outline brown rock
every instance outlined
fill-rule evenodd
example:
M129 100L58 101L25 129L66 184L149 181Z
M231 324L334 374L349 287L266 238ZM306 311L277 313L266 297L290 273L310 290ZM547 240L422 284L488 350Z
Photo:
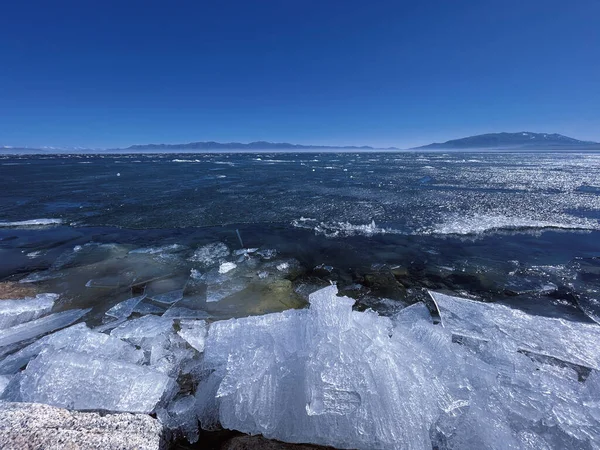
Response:
M26 285L18 283L12 282L0 282L0 300L11 299L17 299L27 297L35 297L39 292L34 286L30 285Z

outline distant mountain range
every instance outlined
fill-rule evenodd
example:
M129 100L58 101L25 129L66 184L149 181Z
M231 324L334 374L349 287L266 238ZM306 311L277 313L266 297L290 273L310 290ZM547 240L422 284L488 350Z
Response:
M589 141L583 141L555 133L554 134L525 132L520 132L512 133L502 132L500 133L491 133L450 140L443 143L433 143L428 145L412 148L417 150L440 149L456 150L467 149L514 149L533 150L537 149L541 150L556 149L572 150L583 149L600 149L600 143Z
M88 154L101 153L105 154L114 153L147 153L231 151L277 151L281 150L300 151L333 151L340 150L370 151L385 150L389 151L400 150L395 147L379 148L368 146L345 146L307 145L261 141L246 143L222 143L209 141L178 144L149 144L133 145L126 148L104 149L96 149L76 147L63 148L55 147L41 147L37 148L0 146L0 153L25 153L29 154L40 153L67 153ZM441 143L434 143L410 149L411 150L521 150L525 151L562 150L600 150L600 143L580 140L558 134L524 132L512 133L502 132L484 134L451 140Z
M286 143L276 143L264 141L259 141L247 143L222 143L210 141L206 142L195 142L183 144L152 144L132 145L124 150L138 151L151 150L149 151L194 150L199 150L203 151L212 150L317 150L322 149L333 150L338 149L367 150L399 150L395 147L381 148L377 148L369 146L337 146L315 145L305 145Z

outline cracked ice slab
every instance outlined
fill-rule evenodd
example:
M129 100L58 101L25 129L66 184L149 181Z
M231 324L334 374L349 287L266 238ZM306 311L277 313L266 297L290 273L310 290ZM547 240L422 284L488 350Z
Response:
M141 413L152 413L163 398L171 395L176 383L168 376L151 368L113 359L98 358L88 354L59 350L43 352L35 359L29 363L21 379L20 390L23 401L41 403L78 410L100 410Z
M0 331L0 347L3 347L36 337L43 334L65 327L75 322L88 313L92 309L75 309L56 313Z
M485 303L438 293L430 292L438 305L444 326L456 334L514 346L515 351L524 350L552 357L572 363L600 370L600 348L597 344L600 339L600 326L596 324L576 322L558 318L530 315L520 310L496 303Z
M418 366L419 353L406 351L404 343L391 339L392 320L370 312L363 313L352 311L353 299L337 296L337 287L331 286L311 294L309 310L296 310L211 323L205 345L204 364L214 371L197 392L199 418L204 428L216 423L210 412L218 409L218 419L223 427L291 442L308 442L346 448L392 448L401 441L407 449L431 448L429 430L434 420L437 404L425 366ZM216 400L216 409L212 404Z
M58 294L48 293L43 294L39 294L35 297L29 297L21 299L10 299L0 301L0 330L6 329L16 325L37 319L42 316L49 313L54 305L59 296Z
M96 357L117 359L134 363L141 363L144 359L143 351L137 349L126 342L103 333L90 330L85 324L80 323L56 332L40 339L15 353L8 356L0 362L0 373L15 373L32 359L46 349L56 350L61 349L94 355Z

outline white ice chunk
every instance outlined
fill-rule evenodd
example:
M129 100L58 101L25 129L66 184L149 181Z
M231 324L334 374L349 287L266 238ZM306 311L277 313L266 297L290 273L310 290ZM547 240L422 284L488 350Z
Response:
M143 295L142 296L134 297L119 303L109 309L106 313L107 316L113 317L117 319L124 318L128 318L132 314L137 305L147 296Z
M59 350L41 353L36 359L30 362L23 374L20 389L23 401L42 403L78 410L101 410L142 413L152 413L163 398L170 395L174 387L174 381L166 375L149 368L114 359L97 358L87 354Z
M180 329L177 333L194 348L201 353L204 351L206 335L208 326L206 321L202 320L180 320Z
M230 272L230 271L235 269L237 266L235 263L231 262L223 262L225 263L221 263L218 270L220 274L224 274Z
M74 309L53 314L0 331L0 347L6 346L29 339L33 338L38 336L67 326L78 320L92 309Z
M230 255L230 251L224 243L219 242L208 244L197 249L189 260L199 263L200 267L206 268L218 264Z
M0 330L2 330L16 325L36 319L50 312L59 295L51 293L39 294L34 298L30 297L19 299L9 299L0 301Z

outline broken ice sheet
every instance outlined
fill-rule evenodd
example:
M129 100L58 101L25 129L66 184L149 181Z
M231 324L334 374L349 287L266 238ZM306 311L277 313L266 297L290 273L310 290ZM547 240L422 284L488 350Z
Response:
M600 325L578 322L557 318L531 315L519 310L495 303L485 303L431 292L439 307L443 324L458 334L486 338L499 343L513 344L516 348L536 352L572 363L600 370L600 347L596 344L600 339Z
M202 268L207 268L217 264L225 260L230 255L230 251L224 243L220 242L216 242L199 247L194 253L190 260L198 264Z
M404 350L404 345L390 340L391 321L374 313L361 313L352 311L353 300L336 296L336 286L331 286L311 295L310 310L297 310L211 323L205 347L204 363L215 370L205 383L207 387L217 382L218 417L223 427L291 442L308 442L347 448L394 448L400 441L405 448L431 448L428 431L435 418L437 402L425 367L419 368L420 353ZM197 395L202 423L210 423L210 396L205 389L200 389Z
M29 363L23 374L20 389L23 401L42 403L77 410L100 410L141 413L152 413L164 397L171 395L175 385L174 381L166 375L150 368L118 360L98 358L88 354L59 350L57 351L44 351L35 359Z
M53 314L0 331L0 347L6 346L29 339L33 338L38 336L67 326L77 321L92 309L74 309Z
M148 315L133 320L127 321L112 330L110 334L117 338L126 340L138 346L144 338L153 338L159 335L173 330L173 319L160 317L153 315Z
M202 320L180 320L180 330L176 333L180 336L199 352L201 353L204 351L205 341L208 325L206 321Z
M43 294L39 294L35 297L28 297L21 299L10 299L0 301L0 330L2 330L16 325L36 319L49 313L54 305L59 296L58 294L48 293Z
M110 358L137 363L143 362L144 356L143 351L135 349L132 345L111 336L89 329L84 323L80 323L46 336L0 361L0 373L15 373L45 349L64 349L93 355L97 357Z
M197 442L199 438L199 432L198 420L196 414L196 401L194 396L186 395L171 402L166 409L161 409L157 411L157 416L165 426L186 438L191 443Z
M183 289L178 289L169 292L158 294L152 294L148 297L152 300L159 303L168 304L173 304L179 301L183 298Z
M137 305L147 296L143 295L142 296L134 297L124 301L117 304L111 308L105 313L106 315L117 319L124 318L128 318L132 314Z

